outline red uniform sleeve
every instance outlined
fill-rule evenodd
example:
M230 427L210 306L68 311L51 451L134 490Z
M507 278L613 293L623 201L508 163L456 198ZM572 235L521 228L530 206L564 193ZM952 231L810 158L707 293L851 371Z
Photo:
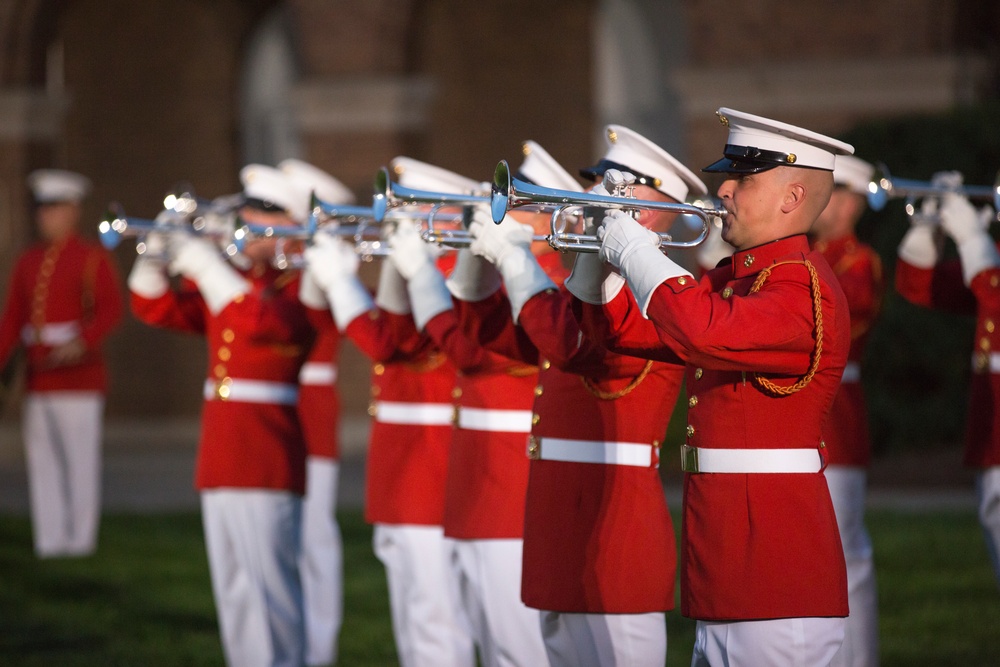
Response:
M193 333L205 333L207 310L203 299L193 283L183 279L176 289L169 290L161 296L150 299L132 292L130 298L132 311L139 320L152 326Z
M851 341L857 340L869 332L879 313L884 292L884 281L880 259L873 251L867 250L858 252L844 258L842 266L833 267L847 299L851 320Z
M513 360L530 365L537 365L539 352L522 328L515 326L512 317L510 304L505 294L498 290L487 298L474 302L455 300L455 311L463 333L471 340L491 351Z
M896 266L895 285L897 292L905 299L915 305L942 310L956 314L971 315L976 313L975 299L971 292L964 286L960 262L956 260L949 260L938 264L931 268L920 268L899 259Z
M647 311L663 343L677 345L677 352L692 364L707 365L719 370L753 370L757 372L798 375L807 371L815 345L814 332L813 296L810 287L810 275L803 264L785 264L774 269L758 292L740 297L725 298L713 290L708 279L682 285L677 278L669 279L654 292ZM821 290L822 298L828 300L827 290ZM831 304L827 312L836 312Z
M500 354L488 350L474 340L462 330L455 310L451 309L438 314L427 323L425 331L456 367L463 372L468 374L507 370L511 365L511 359Z
M410 360L423 355L434 347L431 339L417 331L413 318L410 314L401 315L382 310L376 307L357 317L349 323L344 333L361 351L375 363L385 363Z
M98 348L109 334L121 321L123 309L120 280L109 254L102 249L94 252L100 252L95 274L93 278L92 295L93 302L90 317L83 322L82 337L90 349Z

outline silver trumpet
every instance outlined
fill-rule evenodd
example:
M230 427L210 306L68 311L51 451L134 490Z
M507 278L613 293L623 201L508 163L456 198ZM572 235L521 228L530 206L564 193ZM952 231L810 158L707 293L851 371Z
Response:
M697 205L635 199L632 184L621 178L621 172L614 173L611 169L605 176L604 188L612 194L583 193L539 186L512 177L508 163L502 159L495 169L490 203L492 218L498 225L510 209L529 207L539 210L551 210L551 233L547 240L556 250L594 253L599 252L602 242L594 235L569 233L560 230L560 222L570 209L582 207L623 210L635 215L644 210L672 212L683 215L695 216L701 220L701 231L695 239L688 241L674 241L668 233L659 232L659 245L661 249L670 247L685 248L697 246L707 238L712 218L723 218L729 213L723 208L710 208Z
M913 202L918 199L929 198L940 198L949 193L961 195L970 199L989 202L996 210L1000 211L1000 171L993 186L967 185L963 184L955 186L944 185L931 182L894 178L884 164L879 164L868 186L867 200L870 207L876 211L882 210L891 198L907 198L907 214L914 215Z
M377 172L374 187L373 209L387 221L408 218L423 222L425 226L421 233L422 240L450 249L468 248L474 240L467 229L473 209L477 206L487 206L491 200L491 196L476 194L454 194L408 188L392 181L387 168L383 167ZM430 209L414 212L407 210L412 207L429 205ZM534 241L547 241L549 237L544 235L534 235ZM440 228L436 223L451 223L449 228Z

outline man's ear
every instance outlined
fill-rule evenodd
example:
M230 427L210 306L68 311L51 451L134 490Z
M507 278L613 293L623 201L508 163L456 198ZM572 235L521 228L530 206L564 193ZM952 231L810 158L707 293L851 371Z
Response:
M805 202L807 189L803 183L793 181L786 185L782 201L782 205L780 210L784 213L790 213L798 208Z

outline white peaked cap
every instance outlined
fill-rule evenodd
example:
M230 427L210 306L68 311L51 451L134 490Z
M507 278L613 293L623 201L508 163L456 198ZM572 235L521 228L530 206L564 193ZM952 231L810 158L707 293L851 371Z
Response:
M593 167L581 170L581 175L596 178L602 176L606 170L612 168L630 172L636 176L636 183L650 186L680 202L684 202L690 193L707 194L707 187L694 173L666 151L648 139L634 131L620 125L607 125L605 129L605 136L608 143L608 149L603 158Z
M785 123L726 108L720 108L716 113L723 125L729 128L727 143L723 153L725 157L702 170L709 172L738 173L755 173L779 166L814 168L832 171L835 165L835 156L854 153L853 146L836 139Z
M83 175L71 171L55 169L40 169L31 172L27 178L27 183L33 194L35 201L41 204L63 202L74 202L78 203L84 200L91 190L91 181Z
M544 149L537 143L531 140L522 142L522 151L524 158L517 172L518 177L522 179L543 187L580 192L584 191L582 185L575 179Z
M837 155L835 159L835 166L833 174L835 184L844 186L853 193L866 196L869 194L869 185L874 175L874 166L866 161L851 155Z
M260 164L248 164L240 172L240 179L243 186L244 197L260 200L279 209L283 209L291 218L297 221L304 221L308 215L309 203L308 194L303 192L288 175L276 168Z
M450 194L472 194L481 193L486 186L481 182L470 179L445 169L406 157L400 156L393 159L390 164L391 177L402 186L413 189Z
M282 160L276 167L284 173L301 189L305 191L307 200L313 192L323 202L336 205L346 205L355 203L354 193L341 182L325 171L309 163L294 158Z

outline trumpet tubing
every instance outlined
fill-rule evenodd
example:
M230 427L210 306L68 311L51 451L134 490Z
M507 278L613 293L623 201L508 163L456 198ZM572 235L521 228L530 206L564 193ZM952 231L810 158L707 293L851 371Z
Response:
M870 207L876 211L882 210L890 199L898 198L917 199L942 197L948 194L956 194L975 200L988 202L1000 212L1000 171L992 186L972 185L963 184L955 186L942 185L927 181L894 178L884 164L879 164L868 186L867 200ZM913 209L911 203L907 210Z
M423 205L429 204L438 208L451 207L469 207L488 204L490 200L489 196L471 193L467 194L446 193L408 188L392 181L387 168L383 167L376 174L374 185L373 208L376 220L380 222L384 219L388 211L401 207Z
M495 169L490 203L492 218L498 225L511 209L529 207L539 210L552 210L550 243L556 250L594 253L600 251L601 243L595 235L565 233L557 228L558 221L568 209L586 207L623 210L629 212L654 211L670 212L698 217L702 222L702 228L697 238L689 241L674 241L668 233L658 233L660 248L684 248L697 246L707 238L712 218L724 218L729 213L725 209L686 204L637 199L630 196L604 195L593 193L582 193L539 186L514 178L506 161L502 159ZM615 182L608 190L629 190L620 183Z

